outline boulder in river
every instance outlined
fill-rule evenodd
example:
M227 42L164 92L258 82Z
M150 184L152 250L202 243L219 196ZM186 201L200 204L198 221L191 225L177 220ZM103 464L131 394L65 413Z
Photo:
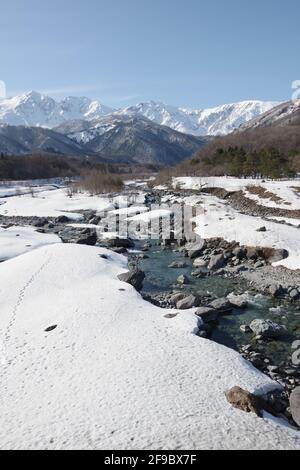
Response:
M298 388L295 388L290 397L290 405L292 416L295 422L299 427L300 425L300 387L296 387Z
M138 269L134 269L130 271L119 275L118 278L121 281L129 284L133 286L137 291L141 291L143 287L143 282L145 278L145 276L144 272Z
M187 276L183 275L180 275L177 279L177 284L184 285L189 284L189 280Z
M253 333L257 336L261 336L264 338L278 338L283 335L286 331L284 327L273 322L274 321L261 319L257 319L253 321L252 321L250 325L250 327Z
M220 298L213 301L208 306L216 310L221 314L223 314L230 313L233 309L234 307L230 301L226 298Z
M183 269L187 267L187 263L183 261L175 261L171 263L168 267L174 269Z
M208 267L209 270L217 270L224 267L226 263L226 262L225 258L223 254L216 254L218 255L214 255L210 260Z
M236 295L233 293L232 293L228 295L227 298L232 305L236 308L243 309L247 308L248 304L248 302L247 298L245 294L237 295Z
M206 247L206 242L204 241L206 240L200 239L196 241L197 242L187 244L185 247L186 250L189 258L194 259L198 257L202 254Z
M177 302L176 307L179 310L185 310L199 306L200 302L199 298L198 298L191 294L191 295L185 297Z
M131 249L135 246L133 241L130 239L125 239L117 238L115 239L109 240L108 243L111 247Z
M204 323L206 323L213 322L217 320L220 314L218 311L210 307L199 307L197 311L196 310L196 315L202 319Z

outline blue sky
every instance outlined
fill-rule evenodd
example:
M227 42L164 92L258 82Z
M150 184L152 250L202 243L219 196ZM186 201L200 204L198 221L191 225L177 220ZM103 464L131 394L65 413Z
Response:
M248 99L281 100L291 98L291 82L300 78L300 30L299 26L300 10L300 0L98 0L10 0L2 2L0 13L0 80L5 80L9 95L33 89L48 93L57 99L67 95L84 95L99 99L105 104L119 107L150 99L163 101L170 104L200 108Z

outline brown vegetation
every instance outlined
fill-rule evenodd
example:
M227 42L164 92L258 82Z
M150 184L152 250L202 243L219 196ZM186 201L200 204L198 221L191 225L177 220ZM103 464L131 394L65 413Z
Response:
M94 169L84 174L83 174L79 182L75 184L75 189L89 192L92 195L104 194L105 193L120 192L123 188L124 184L121 176L103 171Z

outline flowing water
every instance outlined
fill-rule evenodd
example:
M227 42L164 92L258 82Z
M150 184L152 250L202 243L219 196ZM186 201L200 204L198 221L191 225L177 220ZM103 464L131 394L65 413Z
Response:
M231 315L221 317L218 326L213 330L212 340L239 351L242 346L253 343L256 351L260 352L269 359L272 364L277 365L283 363L287 364L291 362L292 352L292 344L295 340L300 339L300 313L293 305L277 301L272 298L256 294L255 292L249 292L249 306L244 310L234 310ZM189 277L190 284L184 287L188 291L203 297L209 294L215 297L223 297L233 292L237 294L247 292L248 286L242 280L226 278L219 276L213 276L196 280L191 275L193 268L191 260L184 258L182 254L171 249L163 249L159 246L152 246L146 254L149 258L139 260L139 265L146 275L143 292L149 294L157 294L172 291L179 275L183 274ZM287 333L283 338L255 345L253 335L243 333L240 329L241 325L249 324L253 320L258 318L263 319L269 319L286 327ZM186 261L187 267L183 269L167 268L173 261Z

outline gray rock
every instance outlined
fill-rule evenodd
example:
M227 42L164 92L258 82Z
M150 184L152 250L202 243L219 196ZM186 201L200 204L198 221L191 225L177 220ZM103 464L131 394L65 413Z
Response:
M243 333L247 334L251 333L252 330L251 329L248 325L242 325L241 324L240 329Z
M216 310L220 313L229 313L233 310L233 306L230 301L226 298L220 298L213 301L208 306Z
M186 263L183 261L175 261L169 265L168 268L175 269L183 269L187 267L187 263Z
M233 250L233 255L239 260L241 260L245 258L246 256L246 251L245 249L241 247L238 247Z
M172 305L176 306L178 302L186 297L186 294L182 292L183 293L178 293L171 295L170 299L169 300L171 305Z
M32 225L37 228L41 228L48 224L48 220L45 218L41 218L37 220L37 221Z
M241 309L243 309L247 308L248 304L248 300L246 299L245 295L241 295L229 294L227 298L229 300L233 307Z
M184 310L189 309L194 307L198 307L200 302L199 298L198 298L193 295L188 295L190 296L185 297L177 302L176 307L179 310Z
M187 276L183 275L180 275L177 279L177 283L181 285L184 285L189 284L189 280Z
M206 245L205 240L204 240L201 239L196 242L187 244L186 247L185 247L188 254L189 258L194 259L200 256L203 252L206 247Z
M121 248L131 249L135 246L133 241L129 239L124 239L116 238L118 239L109 240L108 244L112 247Z
M64 216L60 216L55 219L55 222L58 223L67 223L71 221L72 220L68 217L63 215Z
M129 284L133 286L137 291L141 291L143 287L143 282L145 278L145 276L144 272L138 269L134 269L134 270L119 275L118 278L121 281Z
M208 269L211 270L217 270L224 267L226 263L226 261L223 255L224 254L219 254L212 257L208 265Z
M297 425L300 426L300 387L297 387L292 393L290 397L290 403L291 413L294 420Z
M78 239L76 243L82 245L95 246L98 239L97 234L94 230L94 232L84 235L83 235Z
M201 258L196 258L193 263L193 267L198 268L206 268L208 264L208 261L205 260Z
M289 297L294 300L298 300L300 297L300 293L297 288L294 288L289 291Z
M283 289L281 285L271 285L268 290L270 294L274 297L278 297L283 294Z
M216 310L210 307L201 307L196 311L196 315L202 319L204 323L205 322L212 322L217 320L219 316L219 312Z
M253 332L256 336L260 336L264 338L278 338L284 334L286 330L285 331L284 327L275 323L270 320L257 319L253 321L252 321L250 325L250 327Z
M198 278L202 278L207 276L208 274L208 269L206 268L198 268L193 271L192 270L191 276Z

